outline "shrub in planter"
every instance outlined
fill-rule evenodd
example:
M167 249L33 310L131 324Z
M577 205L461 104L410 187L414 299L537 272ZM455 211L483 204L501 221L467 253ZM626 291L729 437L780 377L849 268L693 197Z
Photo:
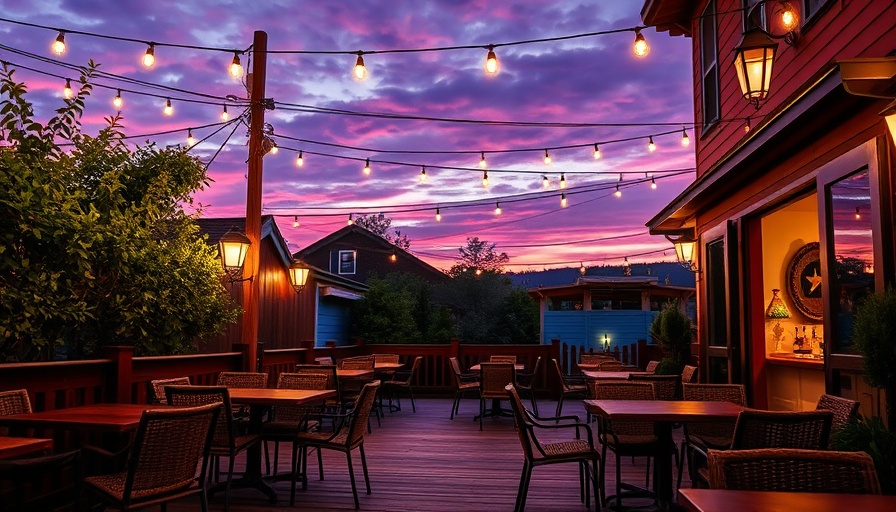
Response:
M678 300L673 300L666 303L654 319L650 328L651 335L659 346L664 350L665 354L656 370L656 374L680 374L690 355L690 347L693 337L692 324L689 317L679 308Z

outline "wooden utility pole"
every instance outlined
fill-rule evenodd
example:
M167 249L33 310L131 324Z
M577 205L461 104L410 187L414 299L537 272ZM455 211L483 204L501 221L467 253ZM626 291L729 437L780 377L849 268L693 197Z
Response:
M250 118L247 197L246 204L246 224L245 233L251 242L243 265L243 278L253 278L243 283L243 301L242 342L247 345L245 371L256 371L258 338L259 310L258 302L260 285L259 262L261 236L262 174L263 176L265 92L266 70L267 34L263 31L255 31L252 50L252 70L249 78L250 92Z

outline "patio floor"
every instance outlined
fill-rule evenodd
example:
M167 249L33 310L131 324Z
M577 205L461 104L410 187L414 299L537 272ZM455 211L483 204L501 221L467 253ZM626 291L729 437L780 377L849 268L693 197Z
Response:
M365 496L358 453L353 451L361 511L453 511L474 510L513 511L523 460L522 451L511 417L486 418L482 433L473 418L478 412L478 401L471 399L463 400L454 421L449 420L451 398L423 398L417 400L417 413L411 413L409 400L403 400L403 411L386 414L379 427L373 419L372 432L365 440L372 493ZM325 481L317 480L314 455L309 462L309 483L306 491L297 490L296 510L355 510L344 454L324 450ZM579 500L577 465L572 463L535 468L528 495L526 510L567 512L588 510ZM272 506L259 491L242 489L231 492L231 512L289 509L290 484L286 481L273 484L280 500ZM644 483L645 459L622 460L623 482ZM172 512L198 511L198 499L192 498L173 503L167 509ZM280 447L279 471L289 473L291 447L284 444ZM572 400L564 404L564 414L577 414L584 419L585 411L581 401ZM539 400L539 409L543 415L552 415L556 407L556 401ZM608 488L613 486L615 466L612 454L607 455ZM210 510L223 510L223 493L219 492L210 499ZM242 470L243 455L237 457L237 470ZM689 486L686 474L683 486Z

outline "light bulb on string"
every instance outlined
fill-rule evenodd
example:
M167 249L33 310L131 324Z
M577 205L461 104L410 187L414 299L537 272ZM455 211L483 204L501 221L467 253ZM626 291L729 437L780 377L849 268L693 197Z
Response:
M622 193L619 187L618 182L615 187L615 190L614 195L617 197L621 197L622 195Z
M419 179L421 183L425 182L427 178L426 172L425 165L423 166L421 166L421 171Z
M483 172L482 184L484 188L487 188L489 183L488 176L487 171L488 170L484 171Z
M544 162L546 165L550 165L552 161L552 160L547 149L545 149L544 160Z
M294 229L295 228L298 228L300 225L299 221L297 216L294 216L294 220L292 225Z
M749 133L751 130L751 123L749 118L746 118L744 126L744 131L745 133Z
M593 159L597 160L601 158L601 153L598 144L594 144Z
M303 155L303 151L301 150L300 150L296 159L296 166L299 167L303 167L304 163Z
M494 47L495 46L491 45L487 47L488 52L484 67L486 72L488 76L494 76L498 74L500 70L500 66L498 60L494 51Z
M229 73L232 78L238 79L243 76L243 68L240 62L239 53L235 52L231 63L229 67Z
M357 52L357 57L356 62L353 68L352 74L353 78L357 81L362 81L366 79L367 75L367 69L366 69L363 57L363 51Z
M648 55L650 50L649 44L647 42L640 29L635 29L635 39L633 48L635 56L642 58Z
M439 208L436 208L436 213L435 217L437 222L441 222L442 218Z
M390 262L395 263L397 260L397 255L395 252L391 252L393 253L390 253L389 260Z
M221 116L222 121L228 121L230 117L227 108L227 104L223 105L223 109L220 118Z
M152 68L155 62L154 49L154 44L150 43L149 44L142 59L142 64L147 68Z
M561 197L560 204L562 208L566 208L568 204L567 199L565 195L565 193L561 193Z
M495 216L496 215L500 215L502 212L502 210L499 202L496 202L496 207L494 211Z
M549 178L545 175L543 175L542 184L545 189L549 188L550 183Z
M651 183L650 188L654 190L657 189L657 185L655 181L655 178L651 177Z
M483 152L481 152L481 157L479 162L479 166L482 170L487 168L487 162Z
M271 142L271 147L269 153L272 155L276 155L279 151L279 149L276 143L272 139Z
M187 146L191 147L195 145L196 141L192 133L192 128L188 129Z
M860 220L861 218L860 208L857 206L855 210L855 218L856 220Z
M64 38L64 31L59 31L58 35L52 44L51 49L56 55L60 56L64 54L66 50L66 46Z
M683 126L682 131L681 145L684 147L688 147L690 144L690 139L685 128Z
M561 189L565 189L567 185L566 179L565 178L565 174L561 173L560 181L560 185L559 185Z
M362 171L365 176L369 176L371 173L370 161L368 157L366 160L365 158L365 164Z
M117 89L116 95L113 99L113 106L118 109L121 109L123 105L123 100L121 96L121 91Z
M165 106L163 110L164 115L169 116L173 115L173 107L170 98L167 98Z
M70 79L67 78L66 81L63 91L63 97L66 99L72 99L73 95L73 91L71 86Z
M587 270L583 262L580 262L580 264L579 273L584 276L585 275Z
M354 224L353 215L354 214L350 213L348 218L347 225L351 226L352 225Z
M652 137L653 136L649 136L649 140L647 146L647 148L649 152L653 152L657 149Z

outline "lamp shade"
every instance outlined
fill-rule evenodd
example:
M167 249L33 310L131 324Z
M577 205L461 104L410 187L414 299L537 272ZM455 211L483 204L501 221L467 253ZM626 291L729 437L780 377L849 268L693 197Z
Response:
M233 228L219 239L219 252L223 268L228 274L235 275L241 272L246 255L251 244L251 240L242 233Z
M697 270L695 263L696 246L697 246L695 239L688 235L683 235L676 238L666 237L673 245L675 249L678 262L684 267L696 272Z
M770 88L770 82L774 60L778 44L773 41L768 35L758 28L754 27L745 32L740 43L735 49L734 65L743 96L758 108L760 102L766 98Z
M301 262L294 262L289 268L289 275L291 284L297 292L301 292L305 288L310 271L310 269Z
M791 315L786 305L779 295L780 289L772 289L773 295L766 310L766 317L770 319L774 319L789 318Z

